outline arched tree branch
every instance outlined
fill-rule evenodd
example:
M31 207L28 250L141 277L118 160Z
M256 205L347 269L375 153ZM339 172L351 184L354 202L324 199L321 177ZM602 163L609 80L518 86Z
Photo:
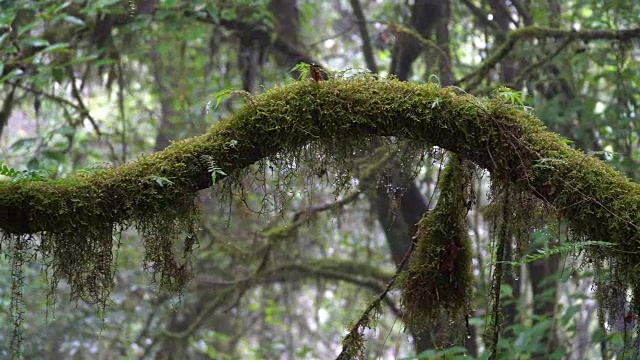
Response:
M363 74L349 79L333 79L326 81L302 81L275 88L253 99L234 115L216 125L206 134L175 143L163 151L142 158L135 162L89 174L80 174L68 180L0 183L0 227L6 236L41 232L49 236L57 234L89 234L85 241L104 242L104 236L117 225L144 224L161 214L179 214L178 210L192 202L194 192L211 186L210 164L203 157L216 160L216 166L228 174L240 171L256 161L280 153L293 154L307 144L324 144L325 149L356 147L372 136L391 136L412 141L426 148L437 146L450 150L490 171L493 179L509 183L546 201L568 220L577 234L593 239L616 243L613 249L590 251L590 255L610 260L611 264L630 267L618 274L623 282L637 288L640 283L640 249L637 245L640 241L640 186L597 159L589 157L567 146L561 137L547 131L540 121L528 111L499 99L488 100L457 94L452 90L429 84L421 85L381 79ZM92 240L91 234L100 235Z

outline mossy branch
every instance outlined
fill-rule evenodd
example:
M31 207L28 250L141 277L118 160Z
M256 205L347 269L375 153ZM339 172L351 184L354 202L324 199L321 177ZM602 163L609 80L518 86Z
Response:
M640 289L640 231L640 186L597 159L589 157L567 146L561 137L548 131L534 115L518 106L504 103L503 99L480 99L431 84L420 85L360 75L350 79L334 79L319 82L301 81L269 90L229 118L217 124L206 134L175 143L165 150L124 165L62 180L0 183L0 227L7 237L37 232L48 236L47 249L58 248L50 254L67 256L73 246L88 253L96 243L106 250L112 229L134 224L154 236L166 233L166 229L160 225L192 208L194 192L211 186L211 175L201 156L207 155L216 160L216 165L227 174L238 172L258 160L278 154L294 155L309 144L331 152L364 147L371 136L391 136L412 141L426 148L437 146L450 150L490 171L494 179L510 183L550 203L569 221L575 232L591 240L615 243L614 247L590 252L593 257L611 259L613 265L627 266L624 282ZM157 251L155 261L161 261L169 244L162 244ZM164 177L172 182L164 184L153 181L153 177ZM188 226L191 216L179 220L182 226ZM85 261L109 261L99 257ZM74 241L64 238L74 233Z

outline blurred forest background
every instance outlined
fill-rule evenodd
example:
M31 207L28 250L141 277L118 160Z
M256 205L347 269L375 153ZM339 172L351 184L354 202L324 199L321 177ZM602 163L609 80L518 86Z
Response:
M241 89L256 94L271 86L297 80L292 68L300 62L315 63L329 71L371 72L414 82L436 82L481 97L504 85L514 89L513 99L532 109L548 126L584 152L597 155L636 181L640 181L638 121L640 76L638 39L619 41L611 34L638 26L640 2L625 0L425 0L403 1L353 0L170 0L20 1L0 0L0 161L14 169L40 171L55 177L129 161L168 146L171 141L200 134L241 106L242 99L221 96L225 90ZM361 170L348 180L320 168L312 177L289 177L277 164L256 170L241 183L245 192L217 201L225 193L217 187L200 193L202 217L198 249L193 260L194 279L180 295L161 292L143 268L142 239L133 231L124 232L119 240L115 286L107 308L69 300L69 289L62 281L52 294L38 261L28 264L25 275L22 353L26 359L335 359L348 327L384 288L409 249L418 219L438 202L438 178L445 156L436 150L416 169L389 156L353 160ZM580 252L549 251L534 261L506 267L502 294L503 327L498 359L615 359L636 319L619 314L598 320L591 268L582 265ZM485 358L494 239L487 222L488 173L476 179L477 200L466 221L473 244L476 292L467 336L442 337L437 326L418 335L404 330L396 289L387 296L374 329L367 331L367 359L422 358ZM6 358L14 334L11 297L11 259L5 253L0 259L0 358ZM529 235L528 253L539 255L563 242L568 232L561 223L544 225ZM274 240L272 229L286 229L288 238ZM335 193L338 182L353 184L348 192ZM515 247L507 256L517 261ZM456 324L465 335L467 324ZM318 164L298 164L316 170Z

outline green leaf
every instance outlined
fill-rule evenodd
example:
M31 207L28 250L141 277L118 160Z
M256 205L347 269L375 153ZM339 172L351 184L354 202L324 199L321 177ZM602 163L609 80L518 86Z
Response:
M30 46L36 47L49 46L50 44L46 39L38 38L25 38L21 40L21 43Z
M166 185L172 185L173 183L172 181L165 177L153 175L149 176L147 178L157 183L159 186L163 187Z
M211 175L212 183L215 184L217 176L217 175L221 175L226 176L227 174L219 167L215 164L215 161L212 156L207 155L203 155L202 157L201 155L202 160L206 162L207 168Z
M215 105L212 110L216 110L219 106L221 104L222 100L229 96L231 92L231 90L226 89L217 92L212 95L213 98L215 98ZM211 108L211 104L214 100L207 102L207 109Z
M54 67L52 70L52 75L55 81L60 84L63 82L64 78L64 72L63 68L59 67Z
M9 167L5 164L1 164L0 162L0 175L5 176L14 177L21 173L21 172L15 169Z
M23 34L27 33L31 30L37 27L41 23L35 22L24 25L18 29L17 35L20 36Z
M69 44L67 43L57 43L59 44L54 44L46 47L46 48L41 51L43 52L53 52L68 51Z
M89 62L94 60L99 56L96 54L90 54L92 55L82 56L75 59L69 63L67 64L70 65L84 63Z
M0 78L0 83L1 83L9 79L11 79L19 76L23 74L24 72L23 70L18 68L19 69L14 69Z
M82 19L69 15L65 15L61 17L64 21L77 25L84 26L85 24L85 23Z
M72 2L70 1L66 1L68 2L63 3L58 6L57 5L53 11L53 13L57 13L55 14L62 12L62 10L66 9L68 6L72 4Z
M51 150L44 150L42 153L42 157L45 159L52 160L59 163L63 163L66 161L66 157L64 153L59 151Z
M608 338L609 342L613 344L622 345L625 343L624 336L624 334L620 332L615 332L611 334L610 334Z
M558 254L570 253L589 246L598 246L607 247L616 246L616 244L608 242L600 241L584 241L580 242L571 242L565 243L549 249L537 249L538 254L528 255L521 261L505 261L501 263L509 264L513 266L521 266L528 263L545 258Z
M54 134L59 134L67 136L71 136L75 134L76 132L76 128L73 126L63 126L52 131L51 133Z
M565 311L561 318L561 324L565 326L569 324L569 323L573 318L575 314L579 313L581 309L579 305L570 305Z
M27 149L31 147L37 143L38 139L39 138L33 137L29 137L31 138L24 138L20 139L13 143L10 147L10 149L14 151L22 149Z
M228 8L230 9L223 9L220 13L220 17L225 20L233 21L234 20L238 17L236 11L236 9L232 8Z
M299 72L298 80L302 80L308 77L310 72L311 66L310 64L302 62L301 62L292 67L293 68L289 71L292 72Z

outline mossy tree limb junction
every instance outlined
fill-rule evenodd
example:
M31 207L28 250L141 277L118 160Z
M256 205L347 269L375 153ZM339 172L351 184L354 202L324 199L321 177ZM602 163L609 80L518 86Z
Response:
M333 147L362 146L371 136L390 136L411 141L427 149L433 146L442 147L490 171L494 180L505 182L548 202L568 221L575 233L590 239L616 243L615 247L590 251L589 255L625 271L615 271L620 281L636 290L640 288L640 186L600 161L570 148L561 137L548 131L530 111L504 102L500 99L480 99L431 84L421 85L381 79L368 75L358 75L348 79L333 79L321 82L301 81L272 89L256 97L247 97L245 106L234 115L212 127L207 134L174 143L164 151L144 157L135 162L62 180L0 183L0 227L6 239L42 234L51 242L49 255L70 254L70 247L89 252L99 243L104 254L111 251L110 241L113 230L132 225L137 226L144 236L171 232L159 225L193 207L193 193L212 185L211 166L206 159L214 159L216 167L229 174L239 171L260 160L283 152L293 154L308 143L319 144L330 151ZM161 245L154 262L164 259L166 249ZM82 263L108 260L88 257ZM188 226L190 214L182 223Z

